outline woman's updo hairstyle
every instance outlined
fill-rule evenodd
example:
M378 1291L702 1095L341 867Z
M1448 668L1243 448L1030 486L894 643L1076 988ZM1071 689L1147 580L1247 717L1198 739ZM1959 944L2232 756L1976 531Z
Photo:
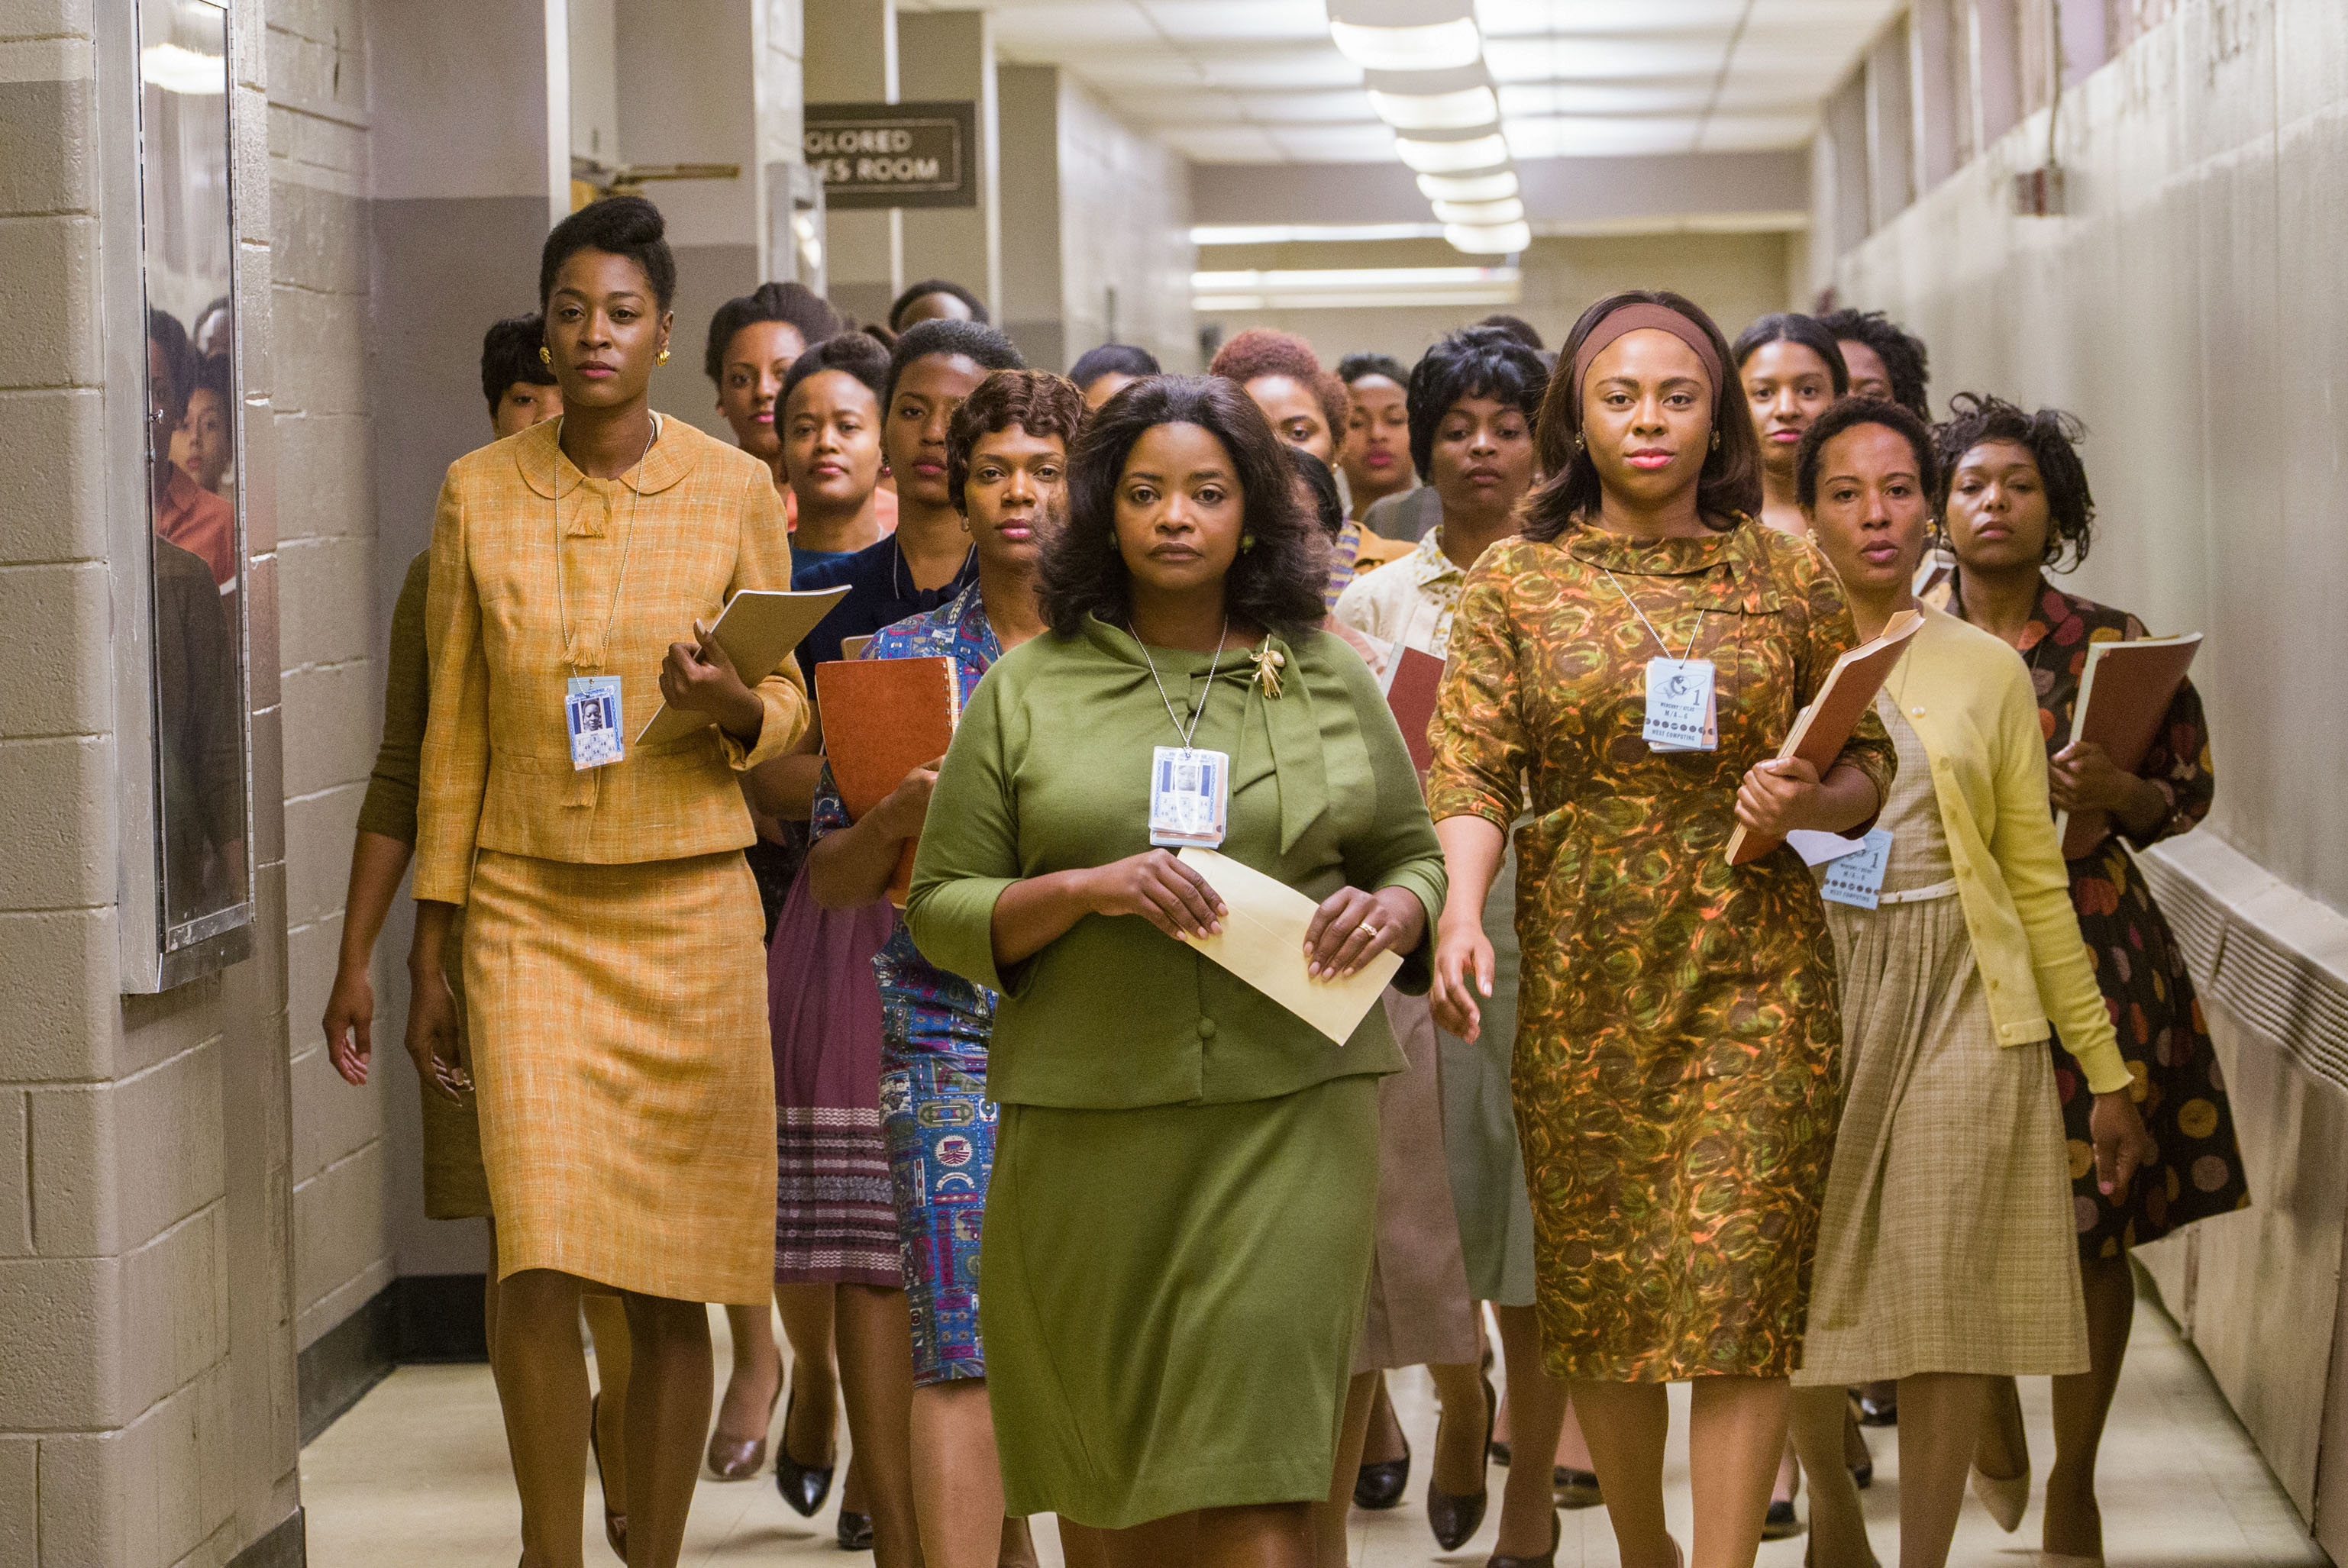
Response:
M1708 451L1699 477L1697 504L1706 527L1726 532L1741 519L1757 514L1762 505L1761 453L1747 399L1733 377L1734 360L1719 328L1699 306L1671 291L1626 291L1598 302L1582 314L1570 333L1541 405L1536 439L1544 478L1529 493L1523 507L1523 538L1551 542L1598 512L1603 482L1582 441L1584 389L1573 371L1587 339L1614 312L1633 304L1657 305L1682 315L1709 340L1725 384L1713 389L1712 426L1719 444Z
M2011 443L2031 451L2044 483L2050 519L2042 559L2050 569L2067 573L2087 559L2096 508L2076 446L2087 435L2083 422L2065 411L2046 406L2032 413L1993 395L1962 393L1952 398L1950 418L1935 428L1935 441L1942 474L1935 497L1937 512L1944 518L1957 468L1970 451L1985 443Z
M1055 635L1076 635L1088 612L1111 624L1125 625L1129 616L1129 578L1115 529L1117 492L1130 452L1148 429L1164 425L1193 424L1216 437L1229 456L1242 497L1244 533L1253 541L1236 557L1225 580L1226 603L1233 621L1253 621L1294 644L1317 630L1323 619L1329 545L1296 496L1295 473L1263 414L1240 386L1218 376L1163 376L1130 384L1086 420L1070 460L1068 521L1046 538L1039 564L1039 603Z
M764 282L750 294L729 300L713 313L705 347L705 370L710 380L722 385L725 356L735 337L747 326L769 322L788 324L798 333L805 347L811 349L842 332L841 319L825 299L796 281Z
M1878 398L1845 397L1835 402L1813 422L1798 446L1796 459L1797 500L1806 512L1816 507L1824 446L1852 428L1871 425L1890 429L1906 440L1914 457L1918 482L1928 504L1937 508L1946 492L1931 429L1904 405Z
M1761 316L1747 326L1734 343L1734 364L1740 374L1746 361L1764 345L1781 341L1795 343L1815 353L1828 366L1834 395L1838 398L1849 395L1850 376L1838 340L1823 323L1812 316L1793 313L1777 313Z
M659 312L669 312L676 285L676 263L665 238L665 220L652 201L638 196L618 196L601 200L571 214L555 226L543 243L539 283L541 312L549 302L561 264L582 251L598 251L628 258L637 265L653 289Z

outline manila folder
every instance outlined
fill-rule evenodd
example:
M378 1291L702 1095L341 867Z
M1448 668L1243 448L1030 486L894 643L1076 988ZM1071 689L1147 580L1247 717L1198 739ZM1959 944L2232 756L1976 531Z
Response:
M755 687L780 668L783 661L847 593L845 587L808 592L742 589L734 594L712 630L746 685ZM664 702L635 740L637 746L664 744L679 740L715 722L704 713L670 708ZM689 640L692 629L686 628L678 641Z
M1210 958L1343 1046L1378 1000L1403 960L1397 952L1380 953L1351 977L1316 979L1308 976L1303 945L1306 930L1318 907L1316 901L1266 875L1212 850L1193 847L1181 850L1179 858L1211 885L1227 907L1220 935L1185 940Z

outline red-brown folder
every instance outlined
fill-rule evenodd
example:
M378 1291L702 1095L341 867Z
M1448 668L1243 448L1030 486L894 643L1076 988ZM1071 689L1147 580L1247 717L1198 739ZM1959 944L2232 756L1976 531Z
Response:
M1431 766L1432 755L1428 732L1437 703L1446 661L1416 649L1398 643L1394 646L1387 673L1386 698L1422 781Z
M2133 774L2142 762L2199 647L2201 633L2092 644L2087 652L2075 706L2071 744L2089 740L2100 744L2121 772ZM2056 829L2066 859L2079 858L2095 849L2111 831L2108 812L2058 813Z
M960 690L957 661L941 657L824 662L815 671L827 759L850 815L859 821L893 791L911 771L945 754L959 720ZM891 904L904 907L919 836L907 841L887 892Z
M1814 700L1798 714L1777 756L1780 761L1797 756L1811 764L1821 779L1834 764L1912 637L1923 625L1922 614L1910 609L1892 618L1881 635L1840 655ZM1775 850L1784 840L1768 835L1748 834L1740 823L1729 839L1725 856L1732 866L1747 864Z

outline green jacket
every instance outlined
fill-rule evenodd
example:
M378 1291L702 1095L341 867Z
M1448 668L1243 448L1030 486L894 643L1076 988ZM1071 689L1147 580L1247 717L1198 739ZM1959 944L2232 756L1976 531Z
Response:
M916 863L905 920L917 946L934 964L1001 993L989 1056L989 1092L1001 1102L1101 1109L1268 1099L1344 1075L1397 1071L1406 1064L1380 1008L1374 1008L1344 1048L1139 917L1087 917L1033 958L1000 974L992 957L991 918L995 899L1015 879L1108 863L1146 850L1148 779L1154 747L1181 743L1138 641L1091 617L1076 637L1042 636L1007 654L990 670L965 711L933 792ZM1404 742L1367 667L1336 638L1314 633L1297 648L1272 640L1286 659L1280 696L1266 697L1246 656L1228 651L1191 743L1232 757L1228 835L1220 851L1320 900L1342 886L1408 888L1426 909L1427 933L1395 979L1402 989L1423 993L1429 982L1433 928L1447 887L1441 856ZM1166 693L1187 720L1207 682L1210 655L1150 649Z

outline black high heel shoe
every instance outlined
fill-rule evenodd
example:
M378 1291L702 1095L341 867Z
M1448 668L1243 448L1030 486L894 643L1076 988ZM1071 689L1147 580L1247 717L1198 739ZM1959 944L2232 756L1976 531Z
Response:
M841 1550L850 1552L872 1551L874 1543L874 1529L870 1515L842 1510L838 1516L835 1540Z
M1561 1517L1552 1512L1552 1543L1548 1551L1536 1556L1504 1555L1496 1553L1488 1559L1486 1568L1554 1568L1556 1554L1561 1542Z
M1553 1470L1553 1491L1558 1506L1567 1510L1582 1510L1603 1505L1604 1501L1598 1476L1593 1472L1560 1465Z
M1366 1511L1385 1511L1399 1506L1406 1495L1412 1460L1412 1456L1406 1438L1403 1454L1397 1459L1363 1463L1360 1467L1353 1496L1354 1505Z
M1437 1544L1447 1551L1456 1550L1473 1536L1484 1518L1488 1503L1488 1485L1481 1486L1475 1493L1457 1495L1446 1492L1436 1485L1431 1463L1426 1500L1427 1521ZM1498 1395L1488 1376L1479 1379L1487 1405L1486 1434L1478 1452L1488 1458L1497 1415ZM1440 1450L1440 1436L1438 1428L1437 1447Z
M778 1491L788 1505L803 1517L810 1517L820 1509L831 1488L836 1464L813 1467L800 1464L789 1452L790 1413L797 1394L794 1389L790 1404L787 1405L781 1435L776 1443L776 1481Z

